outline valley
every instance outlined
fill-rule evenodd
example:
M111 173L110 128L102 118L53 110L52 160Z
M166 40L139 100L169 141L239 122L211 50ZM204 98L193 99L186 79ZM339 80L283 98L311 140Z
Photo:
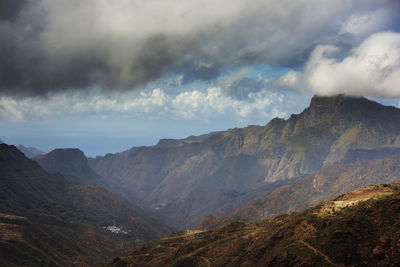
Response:
M329 200L302 212L279 216L273 219L253 223L235 222L209 231L183 232L138 246L110 262L104 266L257 266L367 266L394 266L400 263L399 225L400 221L398 216L400 205L399 184L372 186L345 194L337 198ZM326 213L326 209L339 201L353 202L340 208L336 208L332 213Z

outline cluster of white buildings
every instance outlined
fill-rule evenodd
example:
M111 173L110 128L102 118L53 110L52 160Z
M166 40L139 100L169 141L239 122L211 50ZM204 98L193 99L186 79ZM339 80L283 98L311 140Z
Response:
M123 234L127 235L128 233L128 232L123 230L119 227L115 226L108 226L106 227L102 227L105 229L115 234Z

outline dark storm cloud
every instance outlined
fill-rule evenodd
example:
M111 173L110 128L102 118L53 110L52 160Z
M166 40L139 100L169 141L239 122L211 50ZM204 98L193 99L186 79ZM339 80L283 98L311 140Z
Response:
M27 0L1 0L0 3L0 20L3 21L12 20L17 17L22 9L26 4Z
M262 80L255 78L251 78L245 77L235 81L231 84L228 86L223 89L225 89L225 93L237 99L243 100L249 98L249 94L257 92L266 87L266 83Z
M315 0L251 1L234 0L214 1L164 1L158 0L138 1L118 0L112 1L90 0L86 1L72 0L0 0L0 90L2 94L19 95L45 95L50 92L69 90L82 90L96 86L108 90L124 90L136 87L170 73L183 73L183 83L198 80L213 80L226 70L257 64L268 64L279 67L299 67L307 60L310 53L318 44L331 44L342 47L349 47L363 34L393 27L399 20L399 2L394 0L359 0L351 1L339 0L319 1ZM231 91L239 97L261 85L254 81L244 79L232 85ZM372 26L362 27L356 23L358 18L367 18L372 17ZM383 10L382 15L372 13L377 9Z

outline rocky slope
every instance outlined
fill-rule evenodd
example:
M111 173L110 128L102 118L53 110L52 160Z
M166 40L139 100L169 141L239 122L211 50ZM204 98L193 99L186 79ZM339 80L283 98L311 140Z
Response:
M400 141L400 110L394 107L387 107L364 98L347 97L341 95L333 97L314 97L311 101L310 106L298 115L293 115L287 120L275 118L265 126L253 126L214 133L193 142L169 141L167 145L159 145L151 147L136 147L121 153L111 154L89 160L90 167L102 176L110 178L120 186L118 192L126 197L135 196L131 201L144 200L140 205L156 209L165 221L178 227L191 227L198 224L207 214L214 213L229 204L237 206L273 188L320 169L323 164L378 158L399 153ZM232 209L227 209L224 213L230 213Z
M346 194L326 202L300 213L295 213L252 224L248 223L234 223L209 231L183 231L174 235L138 246L104 266L398 266L400 262L400 195L400 184L372 186Z
M300 211L310 207L326 199L357 189L373 184L388 183L400 183L400 156L392 156L382 160L372 161L365 161L349 165L340 164L328 165L324 166L318 171L308 176L278 188L271 190L265 194L251 201L243 207L237 210L227 217L216 218L210 223L206 221L202 224L202 228L209 228L235 221L255 221L272 218L279 215L296 211Z
M60 175L50 174L45 171L35 162L27 158L16 147L0 144L0 266L10 266L19 265L30 266L57 265L68 266L81 263L95 264L102 262L136 244L165 235L170 232L169 228L144 214L134 208L105 189L94 185L79 185L72 182ZM108 226L116 226L117 228L104 229ZM117 230L119 235L110 231Z

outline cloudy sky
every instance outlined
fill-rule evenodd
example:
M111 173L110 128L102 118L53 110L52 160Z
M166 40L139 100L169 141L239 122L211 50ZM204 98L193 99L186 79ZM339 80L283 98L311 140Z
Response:
M400 0L218 0L195 0L191 1L159 0L0 0L0 138L9 143L29 145L47 151L57 147L79 147L90 156L125 150L133 146L154 144L162 137L177 138L252 124L265 124L273 117L286 117L304 110L313 94L330 95L340 93L365 96L386 104L400 106Z

